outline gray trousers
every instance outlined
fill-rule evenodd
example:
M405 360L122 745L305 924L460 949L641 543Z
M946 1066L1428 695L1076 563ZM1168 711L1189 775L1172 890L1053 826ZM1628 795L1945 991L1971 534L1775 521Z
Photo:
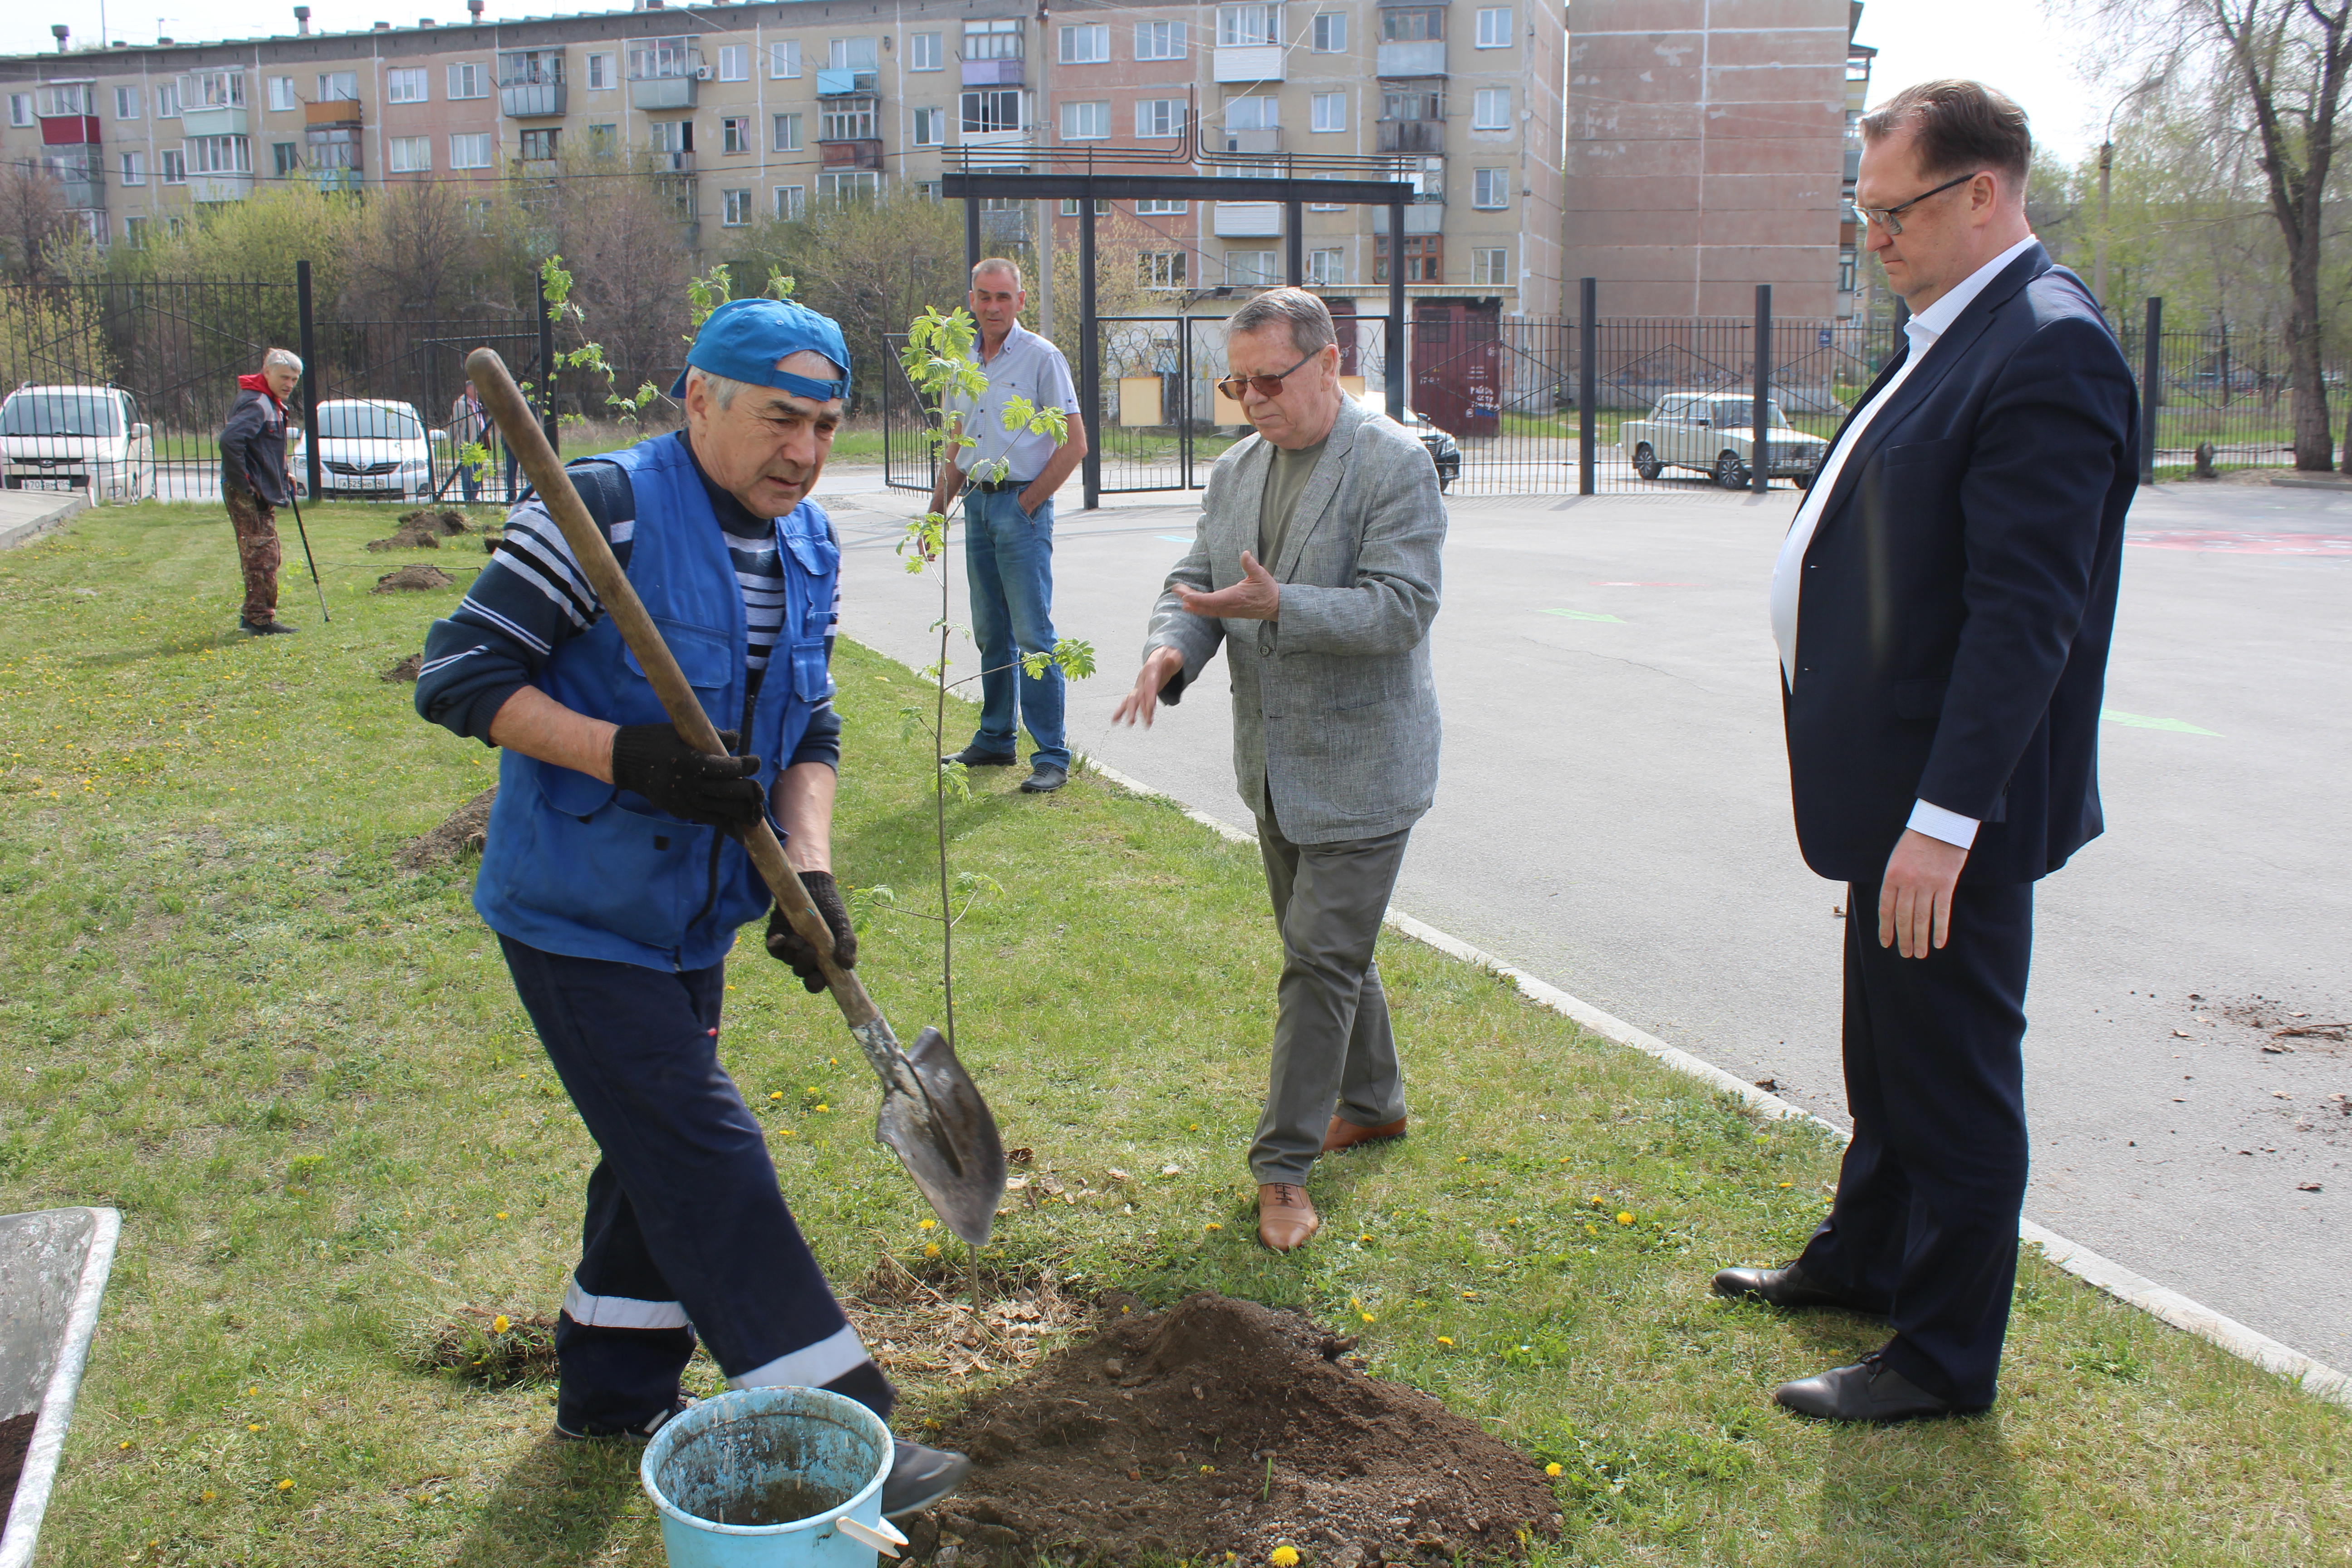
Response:
M1270 815L1257 820L1258 839L1284 953L1267 1097L1248 1160L1257 1184L1302 1183L1318 1152L1332 1115L1366 1127L1383 1125L1406 1116L1398 1054L1373 951L1411 829L1377 837L1309 846L1289 842Z

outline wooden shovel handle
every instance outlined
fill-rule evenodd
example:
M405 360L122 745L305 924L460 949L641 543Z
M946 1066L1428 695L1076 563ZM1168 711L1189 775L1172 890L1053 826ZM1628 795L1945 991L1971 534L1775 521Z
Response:
M696 750L713 755L728 754L716 730L619 564L500 357L488 347L475 350L467 360L467 374L515 458L570 545L575 559L641 666L682 739ZM847 1023L855 1030L880 1020L881 1014L853 973L840 969L834 960L834 937L763 817L738 834L792 927L817 952L820 970Z

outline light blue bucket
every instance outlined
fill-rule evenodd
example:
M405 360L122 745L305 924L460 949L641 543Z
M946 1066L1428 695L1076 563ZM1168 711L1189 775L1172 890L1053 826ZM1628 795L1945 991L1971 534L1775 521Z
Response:
M663 1426L648 1444L640 1464L641 1485L660 1512L664 1542L670 1568L877 1568L876 1541L896 1537L880 1515L881 1489L892 1465L893 1441L884 1423L863 1404L826 1391L798 1387L731 1390L693 1405Z

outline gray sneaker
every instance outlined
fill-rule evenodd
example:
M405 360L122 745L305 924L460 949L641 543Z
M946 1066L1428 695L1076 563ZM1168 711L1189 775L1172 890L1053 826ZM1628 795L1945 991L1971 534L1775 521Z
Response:
M1032 774L1019 784L1020 791L1025 793L1050 793L1060 789L1067 781L1067 771L1064 768L1049 763L1034 763Z
M884 1483L880 1501L881 1513L887 1518L898 1518L926 1509L952 1493L971 1471L971 1460L961 1454L931 1448L903 1439L895 1439L893 1468Z

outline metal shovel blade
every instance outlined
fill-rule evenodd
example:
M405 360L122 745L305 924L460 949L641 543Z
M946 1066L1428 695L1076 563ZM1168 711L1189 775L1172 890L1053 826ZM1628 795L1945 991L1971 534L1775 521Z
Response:
M990 1239L996 1205L1004 1190L1007 1163L993 1116L952 1047L936 1028L926 1026L903 1056L922 1092L914 1095L887 1079L875 1135L898 1155L904 1168L950 1230L975 1247Z

